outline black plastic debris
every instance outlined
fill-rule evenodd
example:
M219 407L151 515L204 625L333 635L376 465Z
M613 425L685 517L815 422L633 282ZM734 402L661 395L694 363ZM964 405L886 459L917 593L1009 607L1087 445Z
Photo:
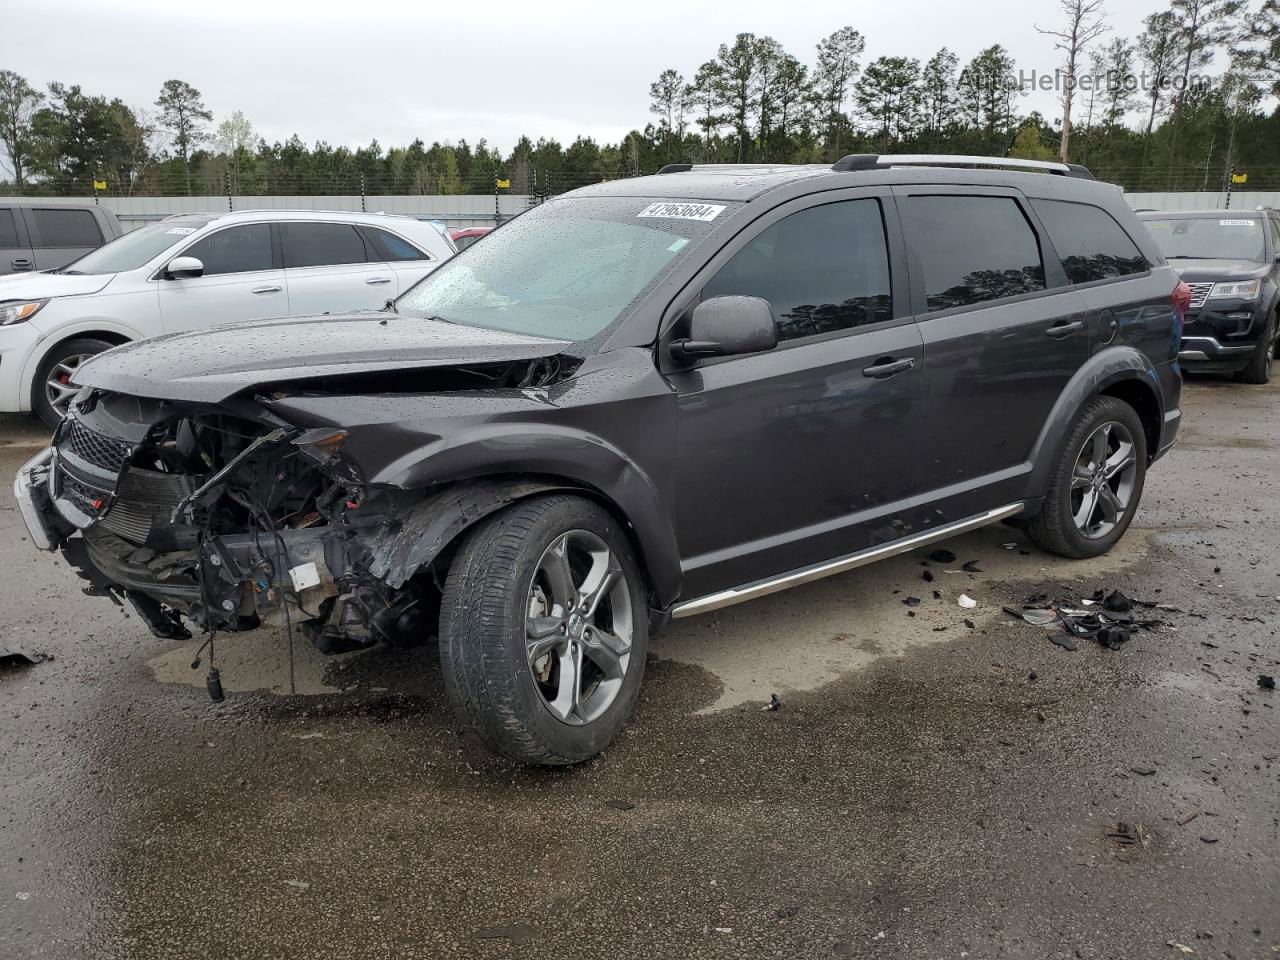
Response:
M969 619L965 619L963 622L965 627L969 629L975 629L975 622Z
M38 653L29 654L22 651L10 648L0 647L0 669L18 669L33 666L53 658L47 655Z
M922 602L920 598L913 596L908 596L901 601L909 607L914 607L919 605Z
M1130 637L1129 629L1121 624L1106 624L1098 631L1096 638L1099 643L1108 649L1114 650L1119 648L1121 644L1127 641Z
M1274 677L1269 675L1261 674L1257 676L1257 684L1261 689L1272 690L1276 689L1276 681Z
M1050 628L1049 640L1069 651L1079 648L1073 641L1069 645L1058 632L1058 628L1073 640L1094 639L1106 649L1117 650L1138 631L1155 629L1163 625L1159 619L1142 619L1134 615L1134 608L1139 607L1177 612L1176 607L1130 598L1118 590L1097 590L1091 596L1078 598L1068 597L1050 600L1048 593L1038 592L1027 596L1022 610L1004 606L1005 612L1031 625Z
M1105 610L1120 613L1128 612L1132 610L1133 604L1131 600L1118 590L1115 590L1101 601Z
M933 582L935 578L933 573L927 569L922 572L922 579L926 582Z
M781 706L781 702L779 697L776 693L772 693L771 695L769 704L762 709L767 712L776 712L780 710Z
M955 563L957 557L952 551L944 549L936 549L930 555L930 559L938 563L945 564Z
M1078 650L1078 646L1068 635L1052 633L1049 636L1050 641L1056 645L1072 652Z
M983 572L977 560L966 561L962 566L962 568L965 572L974 573L979 573Z

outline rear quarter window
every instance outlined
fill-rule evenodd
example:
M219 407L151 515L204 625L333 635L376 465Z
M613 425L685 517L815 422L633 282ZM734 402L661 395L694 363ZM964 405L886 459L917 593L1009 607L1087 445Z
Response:
M1148 263L1130 237L1110 214L1098 207L1083 203L1037 199L1030 201L1059 256L1068 280L1072 285L1142 273L1148 269Z
M103 243L103 236L95 218L90 211L71 209L35 208L28 211L33 218L40 247L55 248L97 247Z
M14 249L20 247L14 214L12 209L0 208L0 249Z

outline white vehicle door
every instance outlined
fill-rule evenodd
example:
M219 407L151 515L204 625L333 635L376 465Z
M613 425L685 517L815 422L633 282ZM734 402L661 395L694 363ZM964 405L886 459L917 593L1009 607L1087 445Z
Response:
M228 226L211 233L185 248L176 250L170 260L178 256L199 258L205 269L200 277L167 278L163 272L158 281L161 316L165 332L192 330L219 324L262 318L286 316L291 313L286 276L273 240L270 223L248 223Z
M395 280L395 289L387 292L389 297L400 295L444 261L420 248L415 242L388 230L368 225L362 225L361 230L390 268Z
M392 270L354 224L334 222L288 221L280 224L285 268L290 294L291 313L298 316L381 308L386 300L396 296L396 281Z

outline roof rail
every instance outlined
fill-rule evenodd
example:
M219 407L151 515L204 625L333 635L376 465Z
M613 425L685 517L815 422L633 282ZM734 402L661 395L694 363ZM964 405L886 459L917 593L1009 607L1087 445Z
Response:
M693 167L693 163L669 163L660 168L656 173L659 175L690 171Z
M881 169L897 166L976 167L1003 168L1038 171L1085 179L1094 179L1092 173L1082 165L1004 157L992 157L957 155L913 154L886 155L866 154L852 154L842 158L831 167L835 171L849 171Z

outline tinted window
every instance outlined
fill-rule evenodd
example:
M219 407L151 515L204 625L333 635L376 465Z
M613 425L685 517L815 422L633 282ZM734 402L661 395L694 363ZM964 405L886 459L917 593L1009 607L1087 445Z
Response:
M36 230L42 247L96 247L102 243L103 237L93 214L85 210L65 210L39 208L28 211L34 216Z
M431 259L428 255L419 250L407 241L395 235L380 229L366 226L362 228L366 235L373 243L380 259L391 261L407 261Z
M303 267L363 263L369 260L363 239L353 225L333 223L285 223L283 227L285 267Z
M725 295L750 295L770 301L780 341L885 321L892 318L887 250L879 202L871 199L834 203L799 211L768 227L736 254L702 290L702 299Z
M0 248L18 248L19 244L15 220L12 210L0 208Z
M1033 200L1032 204L1059 255L1069 282L1083 283L1144 272L1148 264L1133 242L1114 219L1100 208L1085 204L1059 201Z
M1036 236L1017 203L1009 198L966 196L925 196L908 198L901 206L909 242L917 254L922 268L929 312L1041 290L1045 288L1043 268Z
M196 257L203 262L205 276L266 270L273 267L270 228L268 224L245 224L220 230L202 239L184 251L182 255Z
M1144 218L1144 223L1164 255L1171 260L1196 259L1215 259L1264 261L1264 240L1262 224L1258 216L1232 215L1232 211L1223 211L1222 216L1194 217Z

